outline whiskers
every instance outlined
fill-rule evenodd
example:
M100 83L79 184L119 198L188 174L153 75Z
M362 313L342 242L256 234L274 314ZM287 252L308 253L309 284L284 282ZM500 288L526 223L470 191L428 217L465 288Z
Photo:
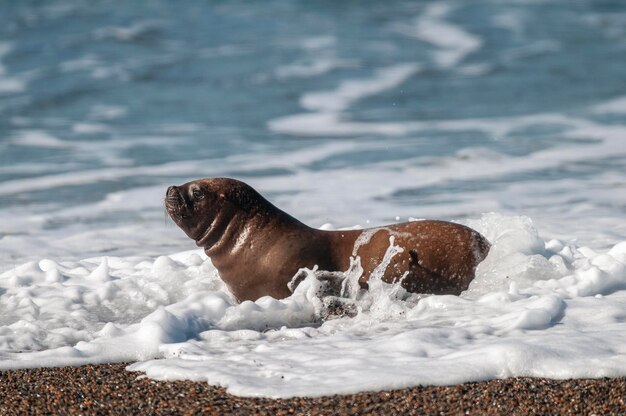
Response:
M170 196L166 196L163 201L165 212L166 217L181 217L181 205L179 199L175 197Z
M172 221L171 222L170 208L169 208L167 203L167 199L164 199L164 203L163 220L165 225L171 225Z

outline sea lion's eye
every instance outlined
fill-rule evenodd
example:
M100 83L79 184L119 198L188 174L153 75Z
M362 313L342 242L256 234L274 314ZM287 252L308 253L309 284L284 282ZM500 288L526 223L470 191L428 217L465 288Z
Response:
M194 199L199 200L200 200L204 198L204 195L202 191L198 189L194 189L192 192Z

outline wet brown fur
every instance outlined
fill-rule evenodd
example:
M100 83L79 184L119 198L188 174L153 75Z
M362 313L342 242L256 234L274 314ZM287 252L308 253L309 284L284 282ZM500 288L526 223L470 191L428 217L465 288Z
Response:
M384 272L383 280L389 283L399 282L409 292L441 294L458 294L465 290L474 277L476 266L486 257L490 247L489 242L477 232L467 227L450 222L427 220L397 224L365 230L327 231L311 228L275 207L251 187L240 181L224 178L196 180L177 187L170 187L166 193L165 204L168 214L185 233L204 249L226 284L238 300L254 300L266 295L283 299L291 294L287 285L300 268L318 266L319 270L346 271L350 264L350 257L356 253L364 270L359 283L365 289L370 275L382 261L393 237L393 244L403 250L394 256ZM359 237L366 233L372 237L353 253Z

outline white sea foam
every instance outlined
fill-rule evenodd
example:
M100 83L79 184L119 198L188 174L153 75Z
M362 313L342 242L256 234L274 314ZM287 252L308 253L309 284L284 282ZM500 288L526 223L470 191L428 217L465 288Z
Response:
M525 22L526 16L522 13L518 11L514 12L502 12L493 16L491 20L494 26L508 30L515 34L516 36L520 36L524 32L525 28Z
M485 63L480 63L478 64L464 65L457 68L456 72L462 75L467 76L482 76L487 74L493 70L493 65Z
M626 114L626 97L619 97L614 99L597 105L592 108L592 111L599 114L607 114L605 113L614 114Z
M306 57L290 64L278 66L274 71L277 77L282 79L297 78L305 78L319 76L340 68L348 68L356 66L358 62L354 60L344 59L338 58L334 47L336 43L336 39L331 36L322 36L318 37L306 38L297 45L305 51Z
M7 42L0 42L0 60L2 60L13 48L12 44ZM5 70L4 67L0 66L0 75L3 75Z
M278 191L282 188L301 190L298 194L278 198L278 202L290 212L304 211L319 223L345 221L355 217L373 219L378 223L393 220L393 216L460 217L490 211L514 213L521 210L532 214L547 234L566 239L577 238L603 246L617 242L626 229L618 207L624 200L624 194L614 191L625 186L623 175L614 172L566 181L542 180L539 171L565 169L569 167L607 159L625 159L626 151L623 140L626 130L622 125L605 125L582 118L556 114L544 114L500 119L480 119L395 123L355 123L343 121L338 125L314 123L296 126L294 118L294 129L303 134L308 128L313 135L325 129L339 129L327 134L343 132L350 134L357 132L365 134L377 131L375 127L388 126L399 131L481 131L488 136L506 139L515 132L537 126L555 126L563 130L557 135L570 141L554 147L547 147L523 156L515 156L477 149L466 149L451 157L431 158L418 157L368 164L367 170L360 166L339 168L320 172L299 170L273 184L274 178L255 179L257 187ZM420 190L442 186L459 179L501 183L497 191L489 188L451 194L444 192L414 198L412 204L402 205L393 200L393 196L403 189L409 189L420 196ZM362 151L377 149L391 151L394 145L405 146L409 141L358 142L358 148ZM538 178L512 182L506 178L526 174L539 175ZM353 204L336 204L337 200L346 201L345 189L350 189L349 198L354 200ZM304 202L308 194L321 196L314 204ZM332 116L314 115L327 122ZM388 212L388 217L380 218L382 212ZM581 216L594 219L580 221ZM327 217L327 212L333 212L333 218Z
M110 130L106 125L94 123L88 123L83 122L79 123L75 123L72 127L72 129L75 133L88 135L91 134L95 134L104 133L110 131Z
M152 146L173 146L185 139L177 136L175 140L168 136L156 137L133 137L132 140L121 138L105 142L79 141L70 141L62 140L44 131L24 129L13 135L9 142L15 145L28 147L68 149L74 150L77 158L84 154L93 157L99 157L104 163L107 168L67 172L5 181L0 184L0 195L17 194L26 190L33 191L71 186L83 185L129 177L137 174L154 175L193 175L203 172L210 174L216 170L204 167L206 161L180 162L172 162L154 166L125 167L129 162L124 159L120 158L120 153L127 149L144 144ZM106 125L87 123L73 124L73 130L84 135L110 131Z
M561 238L566 241L577 238L584 243L602 247L614 244L626 235L626 230L619 207L624 201L624 194L614 190L625 187L623 176L613 172L570 180L551 180L529 179L518 182L505 179L512 175L533 176L541 169L559 170L573 165L625 157L626 153L622 138L626 132L623 126L601 124L580 118L549 114L501 119L456 120L420 123L419 128L454 132L481 130L494 137L505 137L511 132L542 125L564 126L561 136L571 141L567 144L536 151L525 156L514 156L473 148L466 149L455 155L434 158L420 156L349 166L330 166L321 170L308 167L353 151L393 151L407 145L405 141L355 141L329 142L261 159L252 154L231 156L219 160L190 160L147 166L119 166L68 172L60 165L55 174L23 166L35 176L0 182L0 195L15 197L40 190L52 190L136 177L155 178L170 176L184 180L221 175L231 169L282 208L313 226L331 222L339 226L347 226L368 219L378 225L394 221L394 217L461 218L491 211L509 214L525 212L534 218L545 237ZM17 259L37 253L59 254L64 258L82 258L80 240L69 246L51 231L50 238L40 237L49 227L65 224L96 221L125 213L142 217L162 225L162 195L168 183L122 193L102 196L99 202L69 207L62 203L29 211L5 209L1 213L6 220L0 221L0 234L14 235L28 228L34 235L0 239L0 257L3 269L16 264ZM133 238L122 241L114 229L99 231L107 241L114 241L120 248L116 253L132 252L133 247L140 252L157 252L159 238ZM476 189L451 195L447 191L422 195L422 190L445 186L459 178L468 181L492 181L501 183L497 189ZM258 176L254 172L270 169L287 170L289 175ZM97 149L100 157L108 153L105 148L119 144L121 150L132 141L119 140ZM409 201L399 203L397 197L409 191ZM148 137L144 144L166 146L167 140L153 143ZM106 249L115 249L115 244L106 244Z
M12 137L11 142L16 145L29 147L52 148L70 148L74 146L72 143L64 141L43 130L23 130L16 134Z
M556 378L626 376L626 335L623 308L626 301L626 241L602 252L554 240L542 242L529 219L491 214L468 222L493 242L492 250L477 272L477 278L463 296L406 297L396 288L373 280L369 290L345 300L356 303L357 317L322 321L324 301L316 296L324 283L311 272L291 297L281 300L266 298L237 305L225 291L210 263L199 250L160 257L101 257L75 262L38 261L24 264L0 274L0 346L0 368L8 368L127 361L142 361L129 367L157 379L192 379L225 386L232 394L275 397L308 396L406 387L418 384L448 384L514 376L531 376Z
M90 111L89 116L91 119L98 120L111 120L121 118L126 116L127 112L126 108L119 106L98 104L93 106Z
M303 95L300 100L301 107L315 112L283 117L269 121L268 126L271 130L282 133L301 135L352 135L372 133L395 135L403 134L407 132L406 126L390 123L360 123L343 121L342 113L354 103L360 100L399 86L421 70L418 64L406 63L378 69L372 78L344 81L335 90L308 93Z
M359 122L343 121L336 114L317 113L291 116L276 120L270 123L270 128L283 133L322 135L352 135L376 133L402 135L411 132L438 130L450 132L480 130L495 138L505 137L517 130L538 125L566 126L565 132L561 133L562 137L574 140L580 140L580 144L574 144L544 149L521 157L487 154L469 158L463 157L453 160L445 160L446 165L434 164L428 166L418 163L406 163L402 169L406 177L420 177L417 188L442 183L455 177L472 178L493 178L518 173L535 171L539 166L543 169L554 168L574 163L580 163L593 159L626 156L626 147L622 138L626 133L626 129L619 125L608 126L585 119L558 114L548 114L498 119L479 119L393 123ZM384 163L377 167L375 182L385 175ZM396 160L388 169L397 178L398 163ZM618 102L610 102L612 110L621 104ZM494 206L482 205L482 209L499 209ZM476 202L482 200L473 195L472 200L476 208ZM588 139L595 139L594 143L589 143ZM475 169L478 162L481 169ZM458 205L459 210L466 208ZM360 175L368 175L365 171Z
M532 56L557 52L561 47L558 41L546 39L547 40L541 40L522 46L502 51L502 60L505 62L514 60L527 58Z
M101 28L95 31L94 34L97 39L112 39L124 42L132 42L140 40L146 36L150 36L154 32L158 32L165 22L157 20L146 20L137 22L128 26L112 26Z
M18 194L26 190L32 191L96 183L103 181L119 179L134 176L164 176L197 178L199 176L214 176L220 172L223 166L216 166L215 160L193 160L172 162L152 166L120 167L75 171L6 181L0 184L0 195ZM340 151L351 149L351 145L333 143L323 146L319 146L314 149L303 149L281 155L276 155L272 160L270 166L282 168L294 168L304 163L311 163ZM150 137L140 138L134 137L132 141L128 140L122 140L97 144L93 146L88 142L60 142L65 144L79 147L83 146L86 151L93 150L96 146L100 151L110 149L124 149L139 144L162 145L171 144L171 140L163 137ZM234 166L243 165L251 171L269 167L265 161L261 161L254 155L235 155L227 160L228 164ZM16 136L16 142L21 142L21 137L26 137L31 145L47 145L54 142L45 132L41 134L37 131L25 131L24 136L20 135ZM279 178L276 183L281 183Z
M355 66L355 61L345 60L330 56L319 56L310 60L306 60L283 66L276 68L275 73L280 78L301 78L312 77L322 75L336 69L343 68L347 68Z
M412 24L396 24L392 27L397 32L420 40L436 47L437 49L434 53L435 62L442 68L451 68L457 65L466 57L479 49L482 44L481 38L466 31L462 28L443 19L452 11L452 5L444 2L438 2L427 5L423 13L418 16Z
M419 66L415 64L399 64L377 70L374 77L370 79L345 81L338 86L336 90L311 93L306 94L301 98L300 103L303 108L324 113L333 113L345 110L353 103L359 100L382 92L391 89L400 85L417 72L419 71Z
M72 72L86 70L93 70L103 65L103 63L97 55L92 54L88 54L79 58L66 61L61 63L60 67L61 71L68 72Z
M404 135L413 130L410 125L406 123L386 122L356 122L343 119L339 113L323 113L304 113L277 118L268 122L269 129L277 133L288 134L299 136L354 136L372 134L394 136Z
M22 92L26 89L26 83L22 80L15 78L0 78L0 94L12 94Z
M317 50L333 47L337 44L337 40L334 36L316 36L314 37L310 37L305 39L301 44L303 48L314 51L319 51Z
M13 77L7 76L7 70L2 61L5 55L9 54L13 48L13 44L6 42L0 42L0 95L13 94L23 92L26 88L26 84L25 80L17 77Z

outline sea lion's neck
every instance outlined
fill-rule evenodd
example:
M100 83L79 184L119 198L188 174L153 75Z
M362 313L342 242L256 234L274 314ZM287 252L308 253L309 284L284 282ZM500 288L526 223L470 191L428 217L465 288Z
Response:
M250 258L252 254L257 257L262 256L272 250L273 246L285 237L285 230L297 230L307 234L310 228L277 208L270 205L253 212L238 211L230 212L223 210L218 214L203 237L197 240L197 244L204 247L206 253L218 270L228 266L229 261L236 263Z
M247 231L247 227L244 219L242 215L236 214L223 219L224 215L220 214L211 225L204 238L197 241L197 244L204 247L206 254L214 261L223 255L229 256L234 254L238 247L245 242Z
M220 242L224 243L224 235L229 226L235 225L240 219L237 213L227 209L223 209L218 212L210 223L202 233L195 239L198 246L205 248L205 251L213 248L214 247L219 247Z

